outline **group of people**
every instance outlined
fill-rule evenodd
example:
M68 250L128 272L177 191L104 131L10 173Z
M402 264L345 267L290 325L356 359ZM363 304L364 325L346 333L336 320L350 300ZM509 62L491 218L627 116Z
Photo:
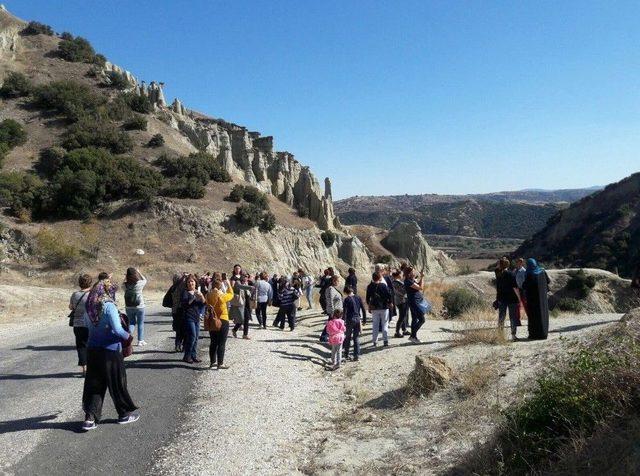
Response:
M539 266L535 259L530 258L525 262L523 257L511 262L506 256L499 260L495 270L496 280L496 299L493 306L498 312L498 325L501 330L504 326L507 314L509 316L512 340L518 340L517 329L521 324L521 317L522 311L526 312L528 323L528 338L532 340L546 339L548 335L549 321L548 288L550 280L545 270Z

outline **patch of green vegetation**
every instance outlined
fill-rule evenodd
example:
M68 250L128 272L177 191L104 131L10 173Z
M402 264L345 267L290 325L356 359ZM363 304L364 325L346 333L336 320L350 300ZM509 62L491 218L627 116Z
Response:
M58 45L57 53L59 57L67 61L72 62L97 63L104 64L104 58L102 55L98 56L89 41L81 37L74 37L69 34L66 39L61 39Z
M85 85L73 81L65 80L63 81L57 81L36 87L33 93L33 103L36 107L55 112L66 117L70 122L75 122L84 117L91 115L97 114L98 107L105 104L107 99L104 95L95 93L92 89Z
M263 210L269 209L268 199L267 195L259 190L255 187L235 184L229 195L225 198L227 201L238 202L244 200L257 206Z
M82 257L81 251L76 247L68 243L68 240L59 232L45 227L40 230L36 236L36 250L40 254L47 264L54 268L72 268L78 264Z
M335 233L334 232L330 230L326 230L321 233L321 238L326 247L332 247L335 242L337 237Z
M270 231L275 228L276 222L275 215L269 211L265 211L265 209L253 203L241 204L237 209L234 216L241 223L249 227L258 227L262 231Z
M21 32L21 34L26 36L43 34L51 37L54 33L53 29L48 25L35 21L31 21Z
M95 117L86 116L70 126L63 136L62 146L68 150L90 147L98 147L107 149L115 154L121 154L129 151L133 149L133 142L131 138L127 133L122 131L112 122L103 120Z
M9 72L4 80L2 87L0 89L0 97L7 99L10 99L28 96L30 95L34 87L32 82L28 77L21 73L17 72Z
M197 179L205 187L210 180L218 182L227 182L231 180L229 175L226 170L222 167L220 160L207 153L202 152L198 152L185 157L172 157L163 153L155 162L155 165L161 168L163 174L167 177L184 177Z
M483 307L484 303L481 298L468 289L460 287L455 287L447 290L442 293L443 305L447 310L449 317L455 318L470 310L477 309Z
M163 146L165 142L163 135L159 133L158 133L154 135L153 135L149 141L147 145L147 146L151 148L155 148Z
M572 272L566 286L567 290L575 294L579 300L586 299L596 284L596 280L595 276L586 274L582 268L576 272Z
M379 255L375 257L375 262L377 263L386 264L390 264L392 260L392 256L390 254L387 254L383 255Z
M123 90L128 89L131 85L125 74L115 71L110 71L106 74L109 80L109 86L116 89Z
M135 112L142 114L150 114L153 110L153 106L151 102L148 97L132 92L130 92L123 95L124 100L129 107Z
M204 197L206 192L205 187L198 178L182 176L183 177L176 177L169 179L160 192L160 194L167 197L184 198L199 199Z
M566 312L579 313L583 310L584 306L583 306L582 302L574 298L566 297L562 297L564 298L560 298L554 307L554 309L558 309L559 311Z
M123 129L128 130L140 130L144 131L148 129L147 128L148 123L146 118L139 115L135 115L123 123Z

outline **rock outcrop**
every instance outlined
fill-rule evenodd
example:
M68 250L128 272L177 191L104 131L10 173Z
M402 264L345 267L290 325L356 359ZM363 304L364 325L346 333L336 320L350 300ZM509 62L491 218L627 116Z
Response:
M2 13L0 16L0 57L3 59L14 60L19 41L19 33L26 25L26 23L7 12L4 5L0 5L0 12Z
M419 395L427 395L440 388L444 387L453 377L453 372L444 359L435 356L427 355L417 355L415 358L415 367L408 377L407 389L410 394Z
M457 266L454 261L443 252L434 250L430 247L425 239L419 226L415 221L397 223L390 231L388 235L382 240L381 244L390 251L398 258L407 260L419 271L424 271L426 277L440 277L455 273Z

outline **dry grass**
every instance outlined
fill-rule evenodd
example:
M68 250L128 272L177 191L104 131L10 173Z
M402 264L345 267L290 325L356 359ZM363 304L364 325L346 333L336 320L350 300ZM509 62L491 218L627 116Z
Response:
M497 328L497 316L495 311L489 308L483 308L469 311L465 313L455 320L454 329L455 329L454 338L457 345L487 344L494 345L504 344L508 342L505 336L505 330Z
M443 299L442 294L452 287L441 280L432 282L426 284L424 290L424 294L426 298L432 305L432 313L436 316L441 316L444 308Z
M477 395L486 389L491 384L496 381L499 376L498 358L493 355L485 359L471 365L458 375L460 386L460 392L466 396L473 396Z

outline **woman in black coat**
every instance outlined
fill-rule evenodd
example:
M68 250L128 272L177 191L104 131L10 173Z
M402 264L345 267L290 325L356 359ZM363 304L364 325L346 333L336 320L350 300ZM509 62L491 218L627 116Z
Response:
M539 266L535 259L529 258L527 261L527 270L523 288L526 298L526 305L528 320L528 325L529 339L536 340L542 340L547 339L549 324L548 287L550 280L545 270Z

